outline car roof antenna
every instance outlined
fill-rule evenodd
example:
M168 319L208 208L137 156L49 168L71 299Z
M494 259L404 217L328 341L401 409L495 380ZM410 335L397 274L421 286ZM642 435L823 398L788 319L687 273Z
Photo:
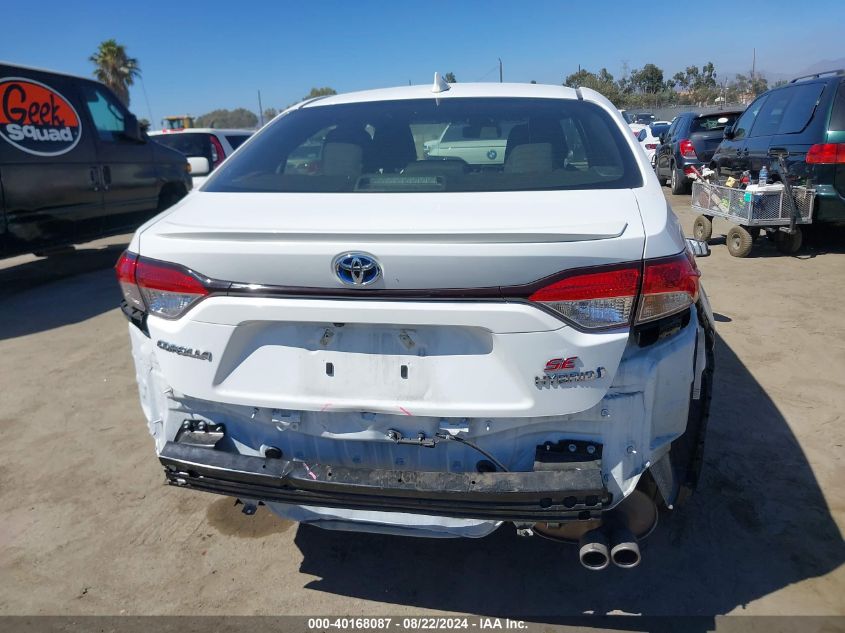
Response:
M431 91L434 93L439 93L447 91L450 89L450 85L442 78L438 72L434 72L434 79Z

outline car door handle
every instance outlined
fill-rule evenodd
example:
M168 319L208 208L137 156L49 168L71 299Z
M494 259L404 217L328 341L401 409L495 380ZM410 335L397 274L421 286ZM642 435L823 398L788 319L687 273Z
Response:
M98 192L100 189L100 182L99 169L96 167L91 167L89 171L89 176L92 186L93 191Z
M105 191L109 190L112 180L111 175L111 171L109 166L102 166L101 169L102 173L102 177L103 187Z

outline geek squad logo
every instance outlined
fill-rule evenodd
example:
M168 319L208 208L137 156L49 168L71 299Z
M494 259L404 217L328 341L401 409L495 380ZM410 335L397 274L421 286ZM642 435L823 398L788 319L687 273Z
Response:
M81 133L81 121L73 106L58 92L45 85L35 81L21 78L0 79L0 136L12 145L27 153L42 156L55 156L63 154L73 149L79 141Z

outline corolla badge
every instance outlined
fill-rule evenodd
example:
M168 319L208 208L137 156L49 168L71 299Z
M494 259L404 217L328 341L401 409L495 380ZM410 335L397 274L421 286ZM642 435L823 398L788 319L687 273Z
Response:
M333 260L333 269L336 275L341 282L347 285L359 287L365 286L373 283L381 276L381 268L377 260L372 256L368 254L359 252L352 252L339 255Z

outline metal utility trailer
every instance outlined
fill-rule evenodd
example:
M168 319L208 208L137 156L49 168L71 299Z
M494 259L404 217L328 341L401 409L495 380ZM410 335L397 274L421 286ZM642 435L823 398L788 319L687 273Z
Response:
M785 178L780 187L760 191L735 188L699 180L694 182L692 188L692 207L701 213L695 220L693 231L695 239L708 241L712 234L712 221L716 216L735 223L728 232L726 241L730 254L736 257L749 256L754 242L763 229L774 240L779 251L786 254L793 254L799 250L803 240L800 225L812 224L815 190L801 186L792 187ZM782 156L777 156L783 175L788 173Z

